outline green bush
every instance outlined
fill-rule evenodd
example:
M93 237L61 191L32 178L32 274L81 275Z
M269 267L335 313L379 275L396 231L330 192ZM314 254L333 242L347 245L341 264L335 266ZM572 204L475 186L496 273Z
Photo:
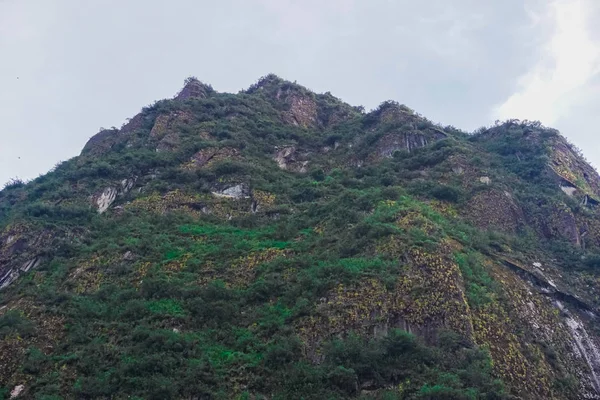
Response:
M4 190L12 190L24 187L26 184L22 179L18 178L11 178L9 181L4 184L3 189Z
M13 334L16 334L24 337L32 335L35 332L33 323L17 311L11 310L0 316L0 337L2 337Z

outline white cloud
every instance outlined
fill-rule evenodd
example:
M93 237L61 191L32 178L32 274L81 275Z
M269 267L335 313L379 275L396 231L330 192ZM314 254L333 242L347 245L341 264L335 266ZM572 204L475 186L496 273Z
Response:
M424 47L446 62L458 63L464 66L473 65L477 54L477 32L484 28L488 22L482 12L474 11L457 10L452 4L441 4L441 11L437 14L426 14L417 17L419 24L419 29L414 32L420 45ZM413 26L407 29L414 29Z
M354 10L355 4L355 0L330 0L326 2L319 0L306 0L302 1L288 0L261 0L257 3L273 15L281 30L290 33L306 35L316 35L320 29L327 24L338 23L345 18Z
M568 116L570 108L585 95L585 87L600 71L600 45L591 38L588 26L593 7L592 0L555 0L548 5L543 16L532 14L532 22L539 29L551 28L551 32L538 61L529 72L520 78L517 92L513 94L502 104L494 110L495 117L499 119L517 118L521 119L538 120L550 126L563 117Z

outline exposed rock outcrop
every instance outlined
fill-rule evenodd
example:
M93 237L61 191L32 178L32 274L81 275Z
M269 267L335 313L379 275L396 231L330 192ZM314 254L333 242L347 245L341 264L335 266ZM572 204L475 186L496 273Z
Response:
M475 225L483 229L490 229L499 230L505 232L515 233L520 225L524 223L524 216L523 212L519 206L513 199L510 193L498 190L492 189L479 192L474 195L465 208L467 214L467 218Z
M595 169L588 164L579 154L575 147L567 142L563 137L557 137L553 142L551 153L551 160L549 166L568 186L578 188L581 193L591 198L597 202L600 201L600 177Z
M262 78L254 85L248 89L247 93L264 93L267 99L272 102L281 113L281 118L285 123L306 128L316 128L320 127L319 116L316 95L307 89L297 84L285 81L274 74L270 74Z
M332 95L331 93L327 92L327 93L316 95L317 105L317 112L319 125L325 128L332 128L342 123L353 119L363 115L364 111L362 107L353 107Z
M105 188L100 194L96 195L92 200L93 203L96 207L99 213L101 214L107 211L109 207L113 204L117 197L118 191L116 188L110 187Z
M99 132L88 140L82 151L82 154L97 155L104 154L110 150L117 142L119 131L115 129L104 129Z
M569 330L574 343L573 349L575 353L585 360L590 369L591 382L597 394L600 395L600 350L596 339L587 332L585 325L580 318L567 310L558 299L555 303L559 309L565 313L565 322ZM590 395L588 398L597 398L597 396Z
M446 138L447 136L446 132L416 114L412 110L405 106L392 101L388 101L381 104L377 109L366 115L364 122L366 128L375 136L365 139L370 142L376 140L375 152L369 156L370 161L375 161L392 157L396 151L403 151L409 153L416 149L424 147L436 141Z
M175 100L181 101L192 98L205 98L210 96L214 91L212 87L199 81L198 79L192 77L185 80L185 84L182 90L176 95Z
M287 93L283 91L277 92L277 98L285 97L286 106L290 108L283 113L283 119L286 123L298 126L307 127L313 127L317 126L317 107L315 99L311 96L293 93Z
M490 178L486 176L483 176L479 178L480 183L487 184L485 185L489 185L491 184L491 180Z
M583 157L578 149L557 131L544 127L538 122L510 120L486 130L477 136L478 140L485 144L491 150L511 158L516 165L521 165L526 162L530 162L532 158L544 157L546 161L545 175L553 177L559 187L577 188L576 192L568 188L568 193L577 194L587 204L589 198L594 203L600 203L600 177L597 172Z
M157 118L150 132L150 139L154 139L149 143L156 143L156 148L154 149L158 152L165 151L173 151L177 149L181 142L181 129L189 125L194 119L193 115L191 113L184 111L175 111L168 114L160 114ZM205 137L206 133L201 133L199 137Z
M236 185L226 187L220 190L213 191L212 194L218 197L222 197L234 199L243 199L250 198L250 190L246 184L241 183Z
M191 157L190 161L183 166L186 169L198 169L208 167L214 163L226 160L230 160L239 159L240 153L237 149L228 147L222 148L211 147L200 150Z
M189 124L194 118L190 113L182 111L175 111L168 114L161 114L157 117L153 127L149 134L151 138L159 140L163 138L170 133L177 134L176 130L178 126Z
M562 191L570 197L574 197L576 192L577 192L577 188L569 185L561 185L560 187Z
M164 215L173 212L180 212L198 218L208 214L224 220L229 220L235 217L244 216L248 215L252 213L252 205L254 200L246 184L231 184L221 186L208 195L201 195L189 193L177 190L161 195L155 193L148 196L138 198L130 203L125 205L126 209L136 212L147 212L160 215Z
M144 122L144 117L143 113L139 113L130 119L121 127L120 132L122 134L127 134L132 133L139 130L143 128Z
M581 246L581 236L582 232L576 217L571 208L562 201L539 201L537 207L527 210L527 217L531 225L535 227L542 236L549 239L564 239L570 242L577 247Z
M448 257L414 250L409 252L407 274L396 282L395 286L391 289L376 279L368 279L353 287L347 287L341 284L333 291L323 298L318 306L318 317L306 318L300 321L297 328L307 346L306 351L314 362L320 362L319 347L323 340L349 330L366 333L376 336L384 336L389 329L399 328L418 335L429 343L435 343L440 330L447 328L455 329L472 340L473 328L468 319L469 309L464 296L464 285L457 265ZM393 251L394 245L386 242L380 249L384 252ZM444 246L444 251L450 251L449 247Z
M44 227L23 224L9 225L0 235L0 288L4 288L12 283L22 274L38 268L50 254L62 245L62 244L71 240L76 236L74 232L71 232Z
M14 387L12 391L10 393L10 397L11 399L16 398L18 398L23 392L25 388L25 386L21 384Z
M111 186L107 187L102 191L91 197L92 204L97 210L99 214L102 214L108 210L118 197L123 195L129 192L134 187L136 180L135 176L134 178L123 179L119 185Z
M441 134L426 134L418 132L410 133L393 133L385 135L377 142L375 157L376 159L391 158L396 151L405 151L410 152L415 149L424 147L433 142L444 138L445 136Z
M280 148L276 149L276 153L274 159L277 163L280 168L286 170L303 173L307 173L309 162L306 158L306 154L298 152L296 146L287 146Z
M376 117L380 123L395 123L411 121L415 116L414 111L404 105L401 105L393 101L388 101L381 104L379 108L372 113Z

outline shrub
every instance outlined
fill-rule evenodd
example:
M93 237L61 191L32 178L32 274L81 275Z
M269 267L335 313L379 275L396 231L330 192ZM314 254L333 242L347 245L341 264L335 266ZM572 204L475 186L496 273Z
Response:
M31 321L26 318L20 313L16 311L10 310L0 317L0 337L16 333L20 336L28 336L34 333L34 327Z
M170 299L160 299L162 300L152 301L147 303L147 309L156 314L171 316L177 317L178 316L182 316L185 314L183 309L181 305L177 301Z
M4 184L3 190L10 190L20 188L25 186L26 184L22 179L18 178L11 178L9 181Z
M238 162L230 161L224 161L219 163L214 166L214 172L217 176L226 175L230 175L239 173L244 172L248 172L248 166L242 164Z

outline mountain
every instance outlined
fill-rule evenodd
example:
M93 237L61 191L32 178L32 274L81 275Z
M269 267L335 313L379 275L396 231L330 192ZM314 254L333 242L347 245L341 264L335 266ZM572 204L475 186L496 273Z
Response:
M600 399L600 176L559 132L535 122L510 120L472 134L435 124L407 107L389 100L371 112L347 104L329 93L319 94L270 74L239 94L221 93L191 77L175 98L149 105L120 128L104 129L90 139L80 154L30 182L10 181L0 193L0 390L4 398L59 399L512 399Z

